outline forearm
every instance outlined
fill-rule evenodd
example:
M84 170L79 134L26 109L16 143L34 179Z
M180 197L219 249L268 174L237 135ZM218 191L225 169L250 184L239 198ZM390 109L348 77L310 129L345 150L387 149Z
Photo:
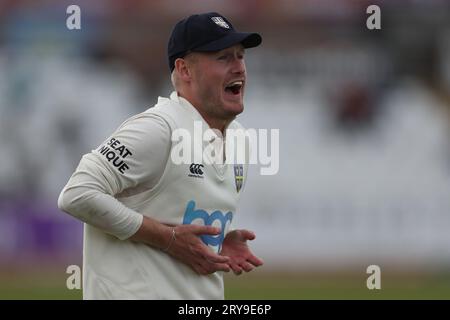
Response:
M172 231L172 227L163 224L151 218L144 216L142 223L136 233L131 236L130 240L143 243L156 248L164 250L171 243Z
M171 233L171 228L139 213L127 207L108 193L105 186L99 183L99 181L83 170L80 170L75 173L61 193L58 202L59 208L76 218L105 232L113 235L122 240L128 239L147 244L153 247L164 249L170 241Z
M122 240L126 239L135 234L142 224L143 216L139 213L125 206L111 195L103 193L93 188L80 186L73 186L69 184L61 193L58 200L58 205L61 210L84 222L93 226L105 232L113 235Z
M108 178L108 171L97 164L95 156L89 155L82 158L79 165L67 184L63 189L58 199L58 207L63 211L82 221L116 237L122 240L128 238L136 232L142 223L143 218L141 214L125 206L112 195L120 191L119 186L116 181Z

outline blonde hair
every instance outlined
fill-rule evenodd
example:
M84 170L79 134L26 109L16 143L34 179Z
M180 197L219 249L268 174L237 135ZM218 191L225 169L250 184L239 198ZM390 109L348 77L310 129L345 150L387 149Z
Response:
M176 69L174 69L171 74L171 82L174 89L176 90L178 86L179 82L178 74L177 73Z
M175 90L177 90L180 84L180 80L176 69L175 67L171 74L171 83ZM197 56L191 52L185 56L181 59L187 60L186 61L191 64L196 62L197 60Z

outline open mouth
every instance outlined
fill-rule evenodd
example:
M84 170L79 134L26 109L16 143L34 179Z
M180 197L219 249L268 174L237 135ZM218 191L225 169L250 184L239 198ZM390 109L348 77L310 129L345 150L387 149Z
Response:
M234 81L229 84L225 87L225 91L232 94L237 95L238 95L241 93L243 86L243 81L241 80L237 80L239 81Z

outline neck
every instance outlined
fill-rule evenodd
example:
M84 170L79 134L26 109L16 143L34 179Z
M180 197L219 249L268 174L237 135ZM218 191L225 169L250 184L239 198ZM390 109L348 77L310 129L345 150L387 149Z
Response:
M232 119L228 120L218 119L210 117L201 110L198 108L194 106L211 129L215 129L219 130L222 134L223 136L225 130L228 126L231 123Z
M182 97L188 101L200 114L205 121L209 126L211 129L215 129L219 130L224 136L225 130L228 126L234 119L235 117L228 119L224 119L216 118L211 116L206 112L198 107L198 103L196 103L181 93L177 91L178 97Z

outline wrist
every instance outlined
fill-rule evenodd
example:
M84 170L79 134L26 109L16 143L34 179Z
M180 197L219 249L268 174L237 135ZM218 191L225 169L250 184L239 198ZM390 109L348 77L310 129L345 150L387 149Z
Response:
M173 236L172 226L168 226L156 221L156 220L146 217L144 217L143 221L139 229L130 239L130 240L143 243L157 249L163 250L167 248Z
M164 252L169 252L170 248L172 247L176 240L176 227L170 227L170 240L169 238L167 246L161 249Z

